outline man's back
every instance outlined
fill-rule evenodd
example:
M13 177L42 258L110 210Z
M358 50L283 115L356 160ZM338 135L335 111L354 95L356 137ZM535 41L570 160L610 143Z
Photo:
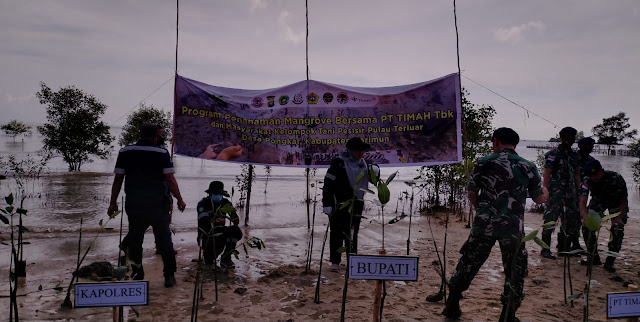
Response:
M521 229L525 206L525 202L528 192L535 196L542 194L541 181L540 176L534 164L522 158L513 149L503 149L495 153L478 160L473 172L468 188L471 191L478 192L478 207L473 226L474 233L482 233L489 236L504 236L513 234Z

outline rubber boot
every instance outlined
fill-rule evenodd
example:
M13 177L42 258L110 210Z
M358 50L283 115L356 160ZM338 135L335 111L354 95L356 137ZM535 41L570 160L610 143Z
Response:
M616 271L616 269L614 265L615 257L611 256L608 256L605 261L603 268L607 271L612 273Z
M507 305L503 305L503 307L499 320L499 322L517 322L521 321L519 319L515 317L515 313L516 309L512 307L509 311L507 315L506 313L507 309Z
M456 319L461 316L461 312L459 304L460 299L462 298L462 293L454 289L450 289L450 293L447 299L445 307L441 314L451 319Z
M138 265L140 266L138 268L137 265L131 264L132 272L131 276L132 280L143 280L144 278L144 270L142 265Z
M581 247L580 242L580 237L579 232L578 234L571 236L571 250L580 250L584 251L584 248ZM572 255L575 257L580 257L581 254L577 253L579 254Z
M565 256L565 254L561 254L561 252L567 252L569 248L567 244L568 244L568 240L569 239L565 238L565 233L561 231L560 231L557 236L557 246L558 256Z
M551 243L551 237L553 230L549 229L547 230L543 230L542 235L542 240L545 244L546 243L549 247ZM542 249L541 253L542 257L555 260L557 258L553 255L552 255L550 249Z

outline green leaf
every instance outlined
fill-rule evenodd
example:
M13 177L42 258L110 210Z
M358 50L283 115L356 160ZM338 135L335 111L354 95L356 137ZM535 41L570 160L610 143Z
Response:
M359 173L356 178L355 182L355 186L357 186L360 181L361 181L365 174L365 172L363 171Z
M13 213L14 207L12 206L9 206L5 207L5 209L6 213L10 213L9 214Z
M219 208L218 210L223 213L231 213L236 211L236 208L234 207L230 204L225 204L225 205Z
M339 205L339 209L342 210L348 207L349 207L352 202L351 198L350 200L345 201L343 202Z
M411 186L415 185L415 181L414 180L411 180L403 182L408 186L413 187Z
M390 198L390 192L386 183L380 182L378 185L378 197L379 201L383 204L387 204L389 202Z
M12 192L9 196L5 197L5 200L8 205L12 205L14 200L14 198Z
M347 250L348 249L344 246L340 247L337 251L339 253L345 253Z
M602 221L604 222L605 221L619 216L620 214L620 212L618 212L613 214L612 214L602 217Z
M589 285L589 287L590 289L600 284L596 281L598 280L590 280Z
M559 254L563 254L572 255L577 254L581 255L585 255L588 253L584 250L580 249L576 249L568 252L559 252Z
M102 218L99 222L99 226L102 227L103 225L103 220Z
M534 242L540 246L544 249L548 249L550 248L549 245L548 245L538 237L534 237Z
M523 244L524 243L533 239L537 236L538 232L538 230L534 230L525 236L522 240Z
M590 211L588 216L586 218L585 226L591 231L596 232L594 231L599 231L601 227L601 218L597 213ZM592 213L595 213L595 216L592 215Z
M375 172L372 167L369 167L369 170L370 182L372 182L374 186L377 186L378 181Z
M373 200L374 204L375 204L380 207L384 206L383 205L378 199L375 199Z
M5 224L9 224L9 219L3 215L0 214L0 220Z
M582 299L582 298L584 294L581 292L577 292L579 293L576 293L568 297L567 298L568 301L571 301L575 300Z
M393 173L388 177L388 178L385 183L387 185L393 180L398 173L398 171L397 171Z
M368 188L360 188L360 190L366 192L364 193L375 194L375 192Z
M624 257L619 253L610 251L606 250L607 251L598 251L599 255L606 256L614 257L619 258Z
M28 211L27 210L22 208L18 208L16 211L16 213L23 215L26 215Z
M544 228L548 228L556 225L556 221L552 221L548 222L542 225L541 227Z
M604 228L608 231L609 235L608 242L612 242L613 240L613 235L608 227L605 226Z
M118 210L115 211L108 217L113 218L114 218L122 212Z

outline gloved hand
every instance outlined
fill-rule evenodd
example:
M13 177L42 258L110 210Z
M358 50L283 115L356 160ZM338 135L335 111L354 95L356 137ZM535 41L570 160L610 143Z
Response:
M323 207L323 213L324 213L328 215L330 215L332 211L332 207Z

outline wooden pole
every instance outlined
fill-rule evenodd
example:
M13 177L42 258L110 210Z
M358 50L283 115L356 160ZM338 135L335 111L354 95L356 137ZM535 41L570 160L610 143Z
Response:
M380 310L382 303L382 291L383 281L381 280L377 280L376 282L376 286L374 294L373 316L373 321L376 322L380 321ZM386 254L386 250L384 249L380 249L379 252L380 255L384 255Z
M252 183L253 179L253 165L249 165L248 173L247 192L245 208L245 226L248 226L249 216L250 200Z

